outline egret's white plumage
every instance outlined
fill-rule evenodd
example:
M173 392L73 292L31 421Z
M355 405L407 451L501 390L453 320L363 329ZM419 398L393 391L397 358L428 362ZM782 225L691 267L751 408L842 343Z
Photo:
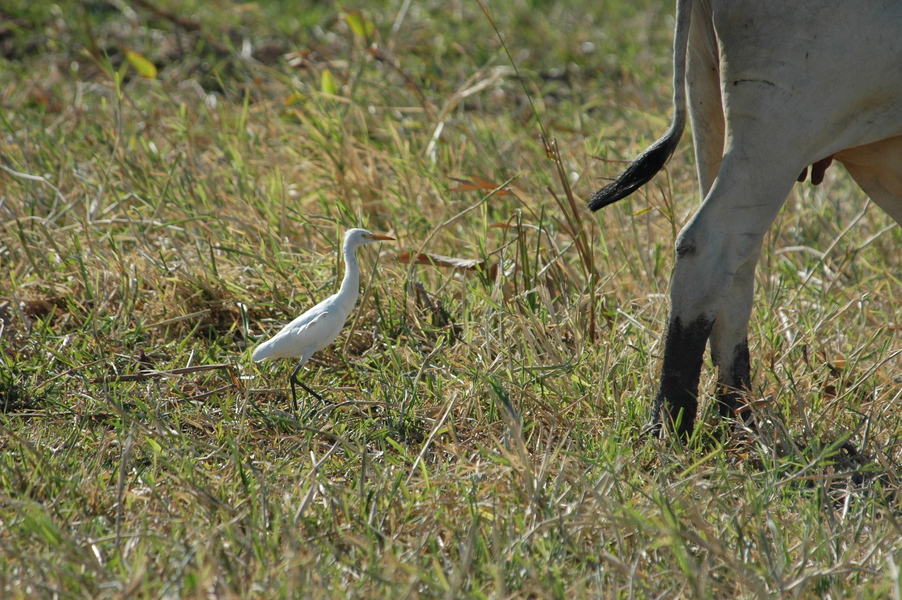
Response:
M297 379L297 373L315 352L323 349L330 345L338 336L355 305L359 294L360 269L356 256L356 249L360 246L380 240L393 240L394 238L382 235L377 235L362 229L349 229L345 235L343 245L343 256L345 264L345 273L338 292L310 309L292 321L273 337L257 346L253 353L252 357L255 362L272 359L300 357L300 361L290 377L293 400L297 410L295 384L299 385L313 395L322 400L317 394Z

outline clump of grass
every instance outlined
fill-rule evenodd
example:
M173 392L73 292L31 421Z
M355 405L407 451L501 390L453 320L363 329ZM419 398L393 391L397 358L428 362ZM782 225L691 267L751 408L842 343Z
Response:
M664 181L595 220L581 210L581 198L661 130L667 113L671 7L652 2L488 7L521 73L516 77L479 5L370 3L341 12L321 6L142 3L12 3L0 30L0 432L0 588L4 597L331 597L866 596L898 594L899 538L895 517L899 448L898 229L865 202L838 168L826 187L797 190L766 244L752 334L764 427L756 437L719 439L710 414L688 449L640 437L653 390L674 236L697 202L687 146L677 153ZM343 230L358 225L395 235L400 247L361 251L364 288L358 313L334 346L311 359L307 378L335 403L291 414L287 383L291 362L252 366L248 351L263 337L336 289L341 271L338 249ZM449 257L473 268L401 263L401 252ZM156 78L138 76L146 66L126 49L154 64Z

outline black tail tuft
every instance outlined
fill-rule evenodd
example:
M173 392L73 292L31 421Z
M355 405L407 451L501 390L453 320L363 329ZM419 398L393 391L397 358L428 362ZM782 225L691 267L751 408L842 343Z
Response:
M638 157L611 183L593 194L588 203L589 209L594 212L627 197L649 181L663 168L672 155L679 141L682 131L677 131L674 123L665 135L648 148Z
M637 158L610 184L599 190L590 198L588 206L593 212L618 201L631 194L646 183L663 168L672 155L680 139L686 123L686 83L685 78L692 7L692 0L678 0L676 18L674 41L673 84L673 99L674 113L668 131Z

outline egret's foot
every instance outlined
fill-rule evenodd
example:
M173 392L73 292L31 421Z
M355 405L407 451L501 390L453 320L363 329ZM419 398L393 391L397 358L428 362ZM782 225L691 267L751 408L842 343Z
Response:
M653 420L641 428L641 438L647 438L658 439L662 437L663 427L663 423L659 420Z
M299 381L296 383L299 385L312 396L324 404L329 404L330 402L323 398L321 395L314 391L303 383Z
M320 408L314 407L306 411L305 419L308 421L314 420L312 419L325 410L325 407L334 406L334 403L317 394L302 384L301 384L311 395L316 397L320 402L324 406Z
M293 374L289 379L292 389L293 408L295 415L300 414L297 398L295 386L299 386L310 395L315 398L324 405L332 404L322 396L306 385L302 382ZM310 417L315 412L315 408L306 416Z

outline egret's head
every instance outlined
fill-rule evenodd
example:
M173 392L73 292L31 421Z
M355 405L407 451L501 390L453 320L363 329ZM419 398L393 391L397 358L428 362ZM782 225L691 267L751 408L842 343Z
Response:
M355 247L377 241L393 241L395 238L389 236L374 234L366 230L354 228L347 231L344 243L346 247Z

